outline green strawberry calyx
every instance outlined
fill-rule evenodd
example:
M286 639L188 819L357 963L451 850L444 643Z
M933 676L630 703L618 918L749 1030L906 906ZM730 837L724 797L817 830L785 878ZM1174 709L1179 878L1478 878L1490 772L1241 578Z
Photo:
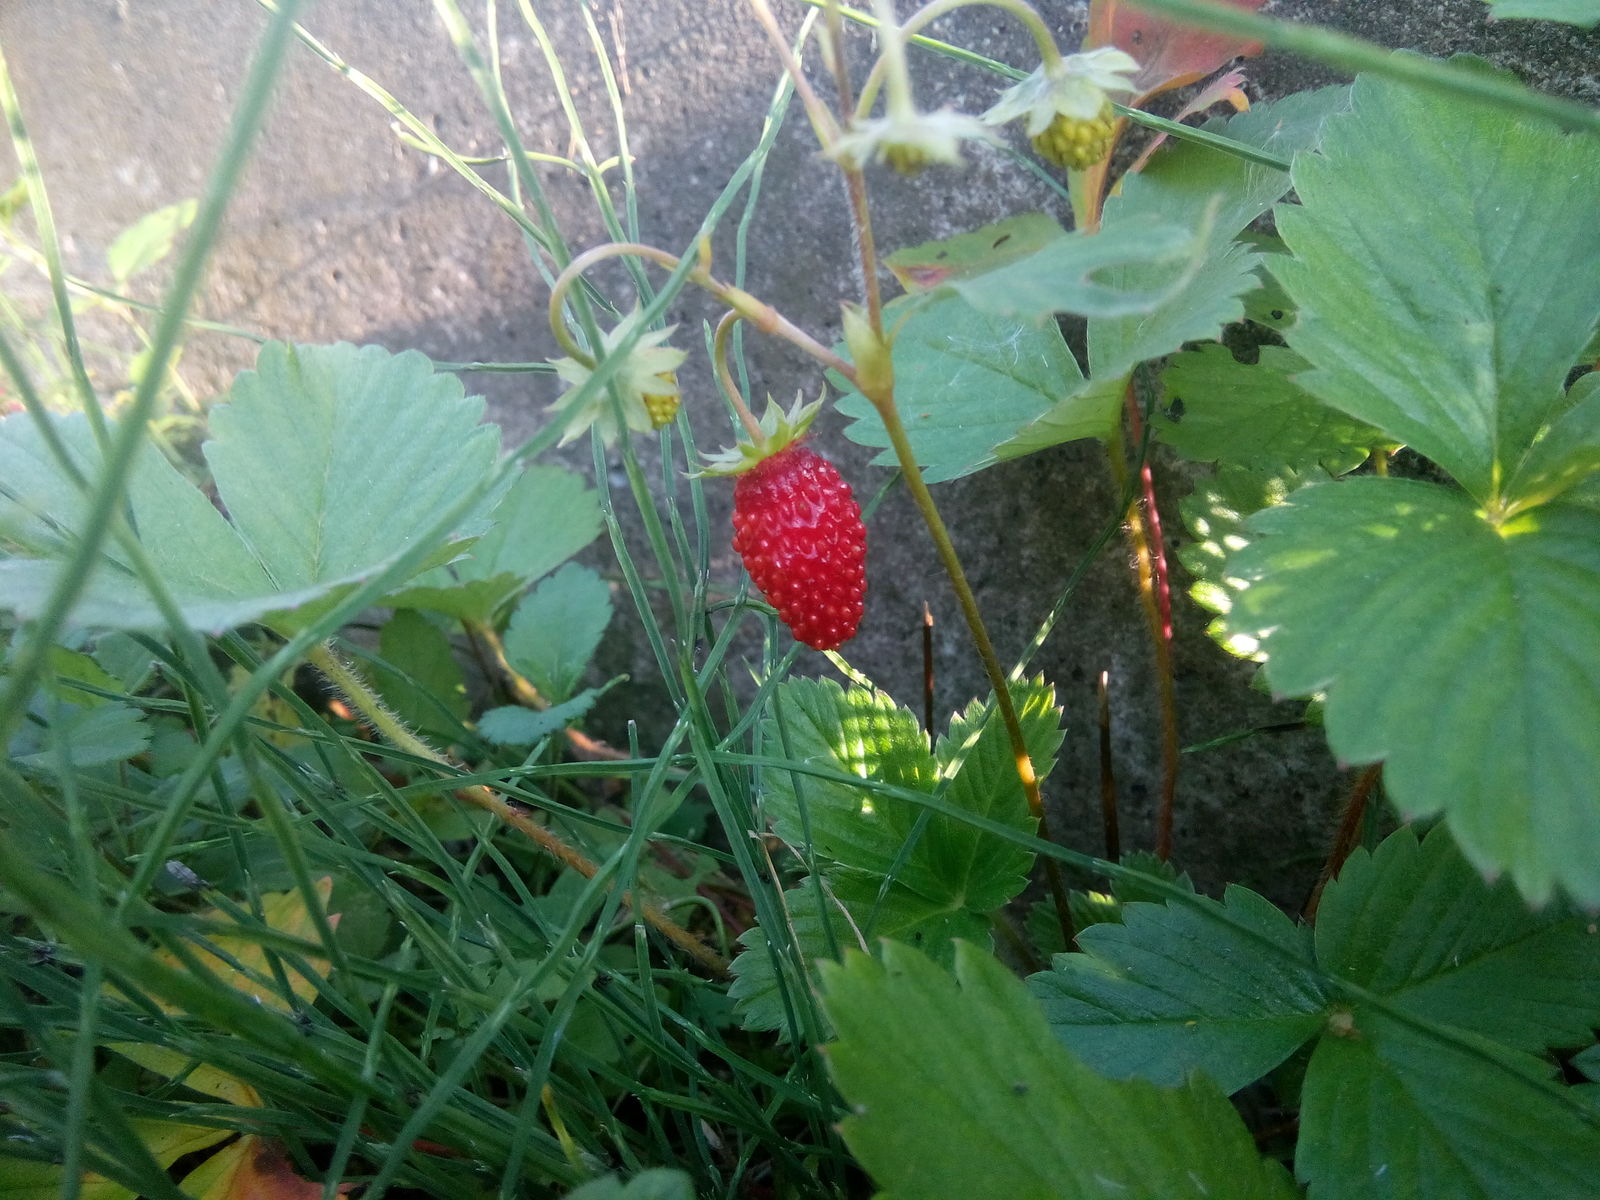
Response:
M805 434L822 406L822 397L807 404L799 394L794 404L785 412L769 395L766 410L758 422L763 435L759 440L738 442L733 446L705 456L702 468L694 474L698 476L732 476L742 474L796 442Z

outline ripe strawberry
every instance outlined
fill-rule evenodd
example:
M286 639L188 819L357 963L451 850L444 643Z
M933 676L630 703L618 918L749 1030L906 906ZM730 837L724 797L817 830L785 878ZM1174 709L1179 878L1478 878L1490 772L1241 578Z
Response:
M754 581L800 641L819 650L836 649L855 634L862 615L865 590L865 527L850 488L832 464L802 443L793 441L738 476L734 498L734 546Z

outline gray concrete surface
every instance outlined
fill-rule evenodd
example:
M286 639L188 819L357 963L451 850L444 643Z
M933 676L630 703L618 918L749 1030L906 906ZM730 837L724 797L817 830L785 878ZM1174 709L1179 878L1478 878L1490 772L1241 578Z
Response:
M446 169L398 143L382 110L309 54L296 49L255 159L234 204L199 309L207 316L287 339L412 345L442 360L529 360L549 355L544 291L513 226ZM95 275L110 237L145 211L198 193L265 18L251 0L7 0L0 8L0 36L30 122L74 268ZM624 83L645 240L679 250L756 139L778 69L741 0L587 0ZM1315 731L1256 739L1185 760L1177 840L1181 860L1205 883L1242 878L1294 903L1313 874L1348 776L1329 760ZM1112 492L1098 447L1062 447L937 489L1005 658L1018 652L1108 515ZM1070 737L1049 788L1059 830L1087 849L1099 849L1093 678L1111 670L1125 844L1147 844L1158 757L1151 663L1120 544L1094 564L1078 600L1036 664L1062 689ZM815 157L807 126L795 111L769 164L752 241L749 286L825 341L837 334L837 300L853 290L842 191ZM1600 102L1600 39L1559 26L1488 22L1480 0L1280 0L1268 10L1437 55L1472 50L1564 96ZM934 609L941 706L952 710L980 691L981 676L915 513L898 492L880 510L872 530L868 616L850 657L904 701L915 704L921 679L919 619L924 600ZM499 152L493 129L427 0L319 0L304 20L330 47L383 84L464 155ZM1053 203L1048 191L996 153L978 152L966 173L878 181L879 240L884 251ZM1295 715L1247 689L1249 671L1204 639L1204 615L1180 597L1177 660L1185 742ZM565 154L569 140L538 45L510 2L499 13L505 72L525 138L536 149ZM537 0L600 157L617 150L578 0ZM544 378L471 377L513 443L538 428L555 388ZM944 35L996 58L1025 65L1027 41L993 10L966 10L943 24ZM925 102L985 107L997 85L973 70L918 56L914 63ZM811 364L781 344L751 341L757 388L786 397L819 384ZM1269 98L1336 78L1317 66L1272 54L1248 65L1258 96ZM617 739L625 716L638 716L648 744L667 719L663 699L643 683L607 710L598 733ZM238 343L202 338L190 347L191 374L215 390L250 354ZM567 235L579 247L598 240L598 226L581 189L549 173ZM704 444L727 440L698 357L682 373ZM825 417L819 438L867 496L883 478ZM648 679L642 642L616 622L604 666ZM1082 0L1044 0L1040 9L1069 43L1083 31ZM687 296L675 314L691 350L710 308ZM1163 462L1158 469L1173 532L1181 479ZM731 552L716 563L720 580L737 578ZM792 26L801 6L774 0Z

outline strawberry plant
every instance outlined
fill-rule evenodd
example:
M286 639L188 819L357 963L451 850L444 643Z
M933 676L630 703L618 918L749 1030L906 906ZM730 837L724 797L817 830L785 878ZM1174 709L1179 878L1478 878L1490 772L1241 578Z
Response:
M47 190L3 59L0 90L22 173L4 212L8 239L25 202L51 289L46 346L8 300L0 354L16 404L0 431L0 1193L70 1197L427 1196L713 1197L1590 1197L1600 1148L1600 340L1600 116L1468 58L1439 61L1264 16L1260 0L1094 0L1076 53L1025 0L983 0L1028 32L1037 60L1011 68L937 39L954 0L910 11L748 3L780 77L764 135L682 254L643 241L628 164L597 158L538 4L517 5L566 101L573 157L531 154L506 89L497 5L477 28L452 0L435 6L505 145L503 157L471 160L301 26L286 0L273 13L207 192L112 254L109 287L65 274ZM410 150L444 162L518 227L543 278L554 356L511 365L552 401L539 432L508 447L458 375L416 351L254 339L253 361L207 409L198 462L150 437L215 236L284 57L296 41L380 102ZM1205 800L1182 787L1174 608L1208 609L1216 642L1322 734L1355 780L1314 893L1293 912L1236 883L1210 896L1187 875L1173 814ZM1121 495L1077 567L1039 582L1055 603L1018 658L1003 660L939 504L940 485L1070 441L1098 442ZM1153 846L1121 848L1109 725L1098 781L1069 778L1061 694L1038 651L1068 625L1080 576L1120 533L1154 673L1162 783ZM718 259L717 226L756 227L756 184L797 102L846 195L862 279L832 340L744 286L759 238ZM930 574L953 592L988 689L942 714L931 679L917 709L852 662L882 498L904 490ZM879 247L872 224L883 169L953 187L963 158L1003 151L1059 174L1061 207L912 246ZM108 406L82 360L73 291L130 314L127 279L170 249L175 267L126 397ZM762 336L808 357L823 398L756 418L746 395ZM1354 82L1252 103L1242 61L1273 46L1325 61ZM919 108L913 73L927 51L991 74L984 113ZM573 247L547 184L552 170L587 181L608 241ZM716 395L680 383L695 356L664 316L696 292L716 305L703 340ZM1099 785L1106 853L1055 837L1068 797ZM1595 24L1594 0L1494 4L1493 15ZM882 477L834 466L837 433L876 454ZM621 142L626 103L586 8ZM636 680L612 669L632 639L655 674Z

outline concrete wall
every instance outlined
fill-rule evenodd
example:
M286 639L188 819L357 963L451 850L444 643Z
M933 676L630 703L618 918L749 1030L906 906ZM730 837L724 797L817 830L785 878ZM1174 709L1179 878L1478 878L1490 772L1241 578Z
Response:
M442 360L530 360L550 354L543 289L512 224L446 169L398 143L384 111L304 50L296 47L259 150L234 204L198 310L278 338L414 346ZM0 34L47 176L72 267L95 276L110 237L144 212L199 192L266 16L250 0L8 0L0 9ZM620 67L645 240L680 250L758 136L778 69L741 0L589 0L587 7ZM1018 652L1108 515L1113 495L1100 449L1078 444L1005 465L937 490L1005 659ZM1348 775L1329 760L1316 731L1269 736L1186 759L1180 797L1178 854L1204 881L1242 877L1293 903L1314 871ZM1147 844L1158 757L1151 660L1120 543L1092 567L1079 598L1036 664L1060 687L1070 736L1049 790L1059 828L1089 850L1099 850L1093 679L1111 670L1125 844ZM751 247L749 287L826 341L837 334L837 300L854 290L842 190L820 162L797 107L769 164ZM949 592L909 503L897 492L873 524L868 615L850 657L909 704L920 694L920 609L933 606L942 708L953 709L985 689ZM1555 92L1597 103L1600 39L1557 26L1488 22L1480 0L1281 0L1267 10L1434 54L1475 51ZM496 154L499 141L427 0L323 0L307 7L305 24L334 50L383 84L463 154ZM967 172L875 181L880 244L884 251L1054 203L1047 190L1000 154L979 151ZM1185 743L1297 714L1247 690L1248 672L1203 637L1204 615L1180 597L1177 661ZM512 4L501 4L500 31L507 81L530 148L566 154L568 137L539 47ZM537 2L601 157L617 151L578 0ZM540 426L554 386L542 377L472 377L513 444ZM923 100L980 110L998 90L990 76L919 55L914 64ZM945 37L1023 66L1029 46L1002 15L968 9L944 24ZM784 344L750 342L757 392L817 391L818 372ZM1269 98L1336 78L1316 65L1270 55L1248 66L1258 96ZM251 355L244 344L204 338L190 347L191 374L215 390ZM600 239L589 201L574 180L547 172L568 235L578 247ZM682 372L704 445L722 444L728 436L698 359ZM867 496L883 478L825 416L819 439ZM647 735L663 726L662 699L643 684L607 712L614 739L624 716L638 716ZM644 649L617 623L604 665L649 679ZM1042 0L1041 10L1069 44L1082 34L1081 0ZM692 350L711 308L686 295L675 315ZM1182 473L1162 461L1157 472L1175 541ZM738 578L731 552L716 563L720 579ZM775 0L792 26L801 6Z

